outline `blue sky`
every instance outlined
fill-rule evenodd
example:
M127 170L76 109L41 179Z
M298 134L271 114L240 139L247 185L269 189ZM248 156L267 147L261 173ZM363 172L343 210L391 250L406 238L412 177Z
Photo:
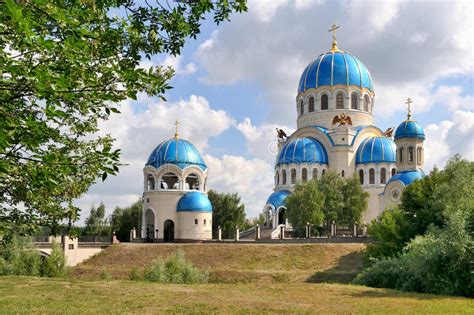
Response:
M102 132L112 134L117 140L116 145L123 149L123 160L130 165L121 170L121 174L103 183L96 184L77 204L84 210L81 220L87 215L91 204L105 203L109 213L117 206L125 206L138 199L143 189L142 169L150 151L162 141L173 135L174 121L178 118L182 136L196 144L210 167L209 187L222 191L239 193L246 205L248 216L255 216L260 212L273 186L272 164L274 159L275 127L279 126L291 132L296 126L295 96L299 77L305 66L320 54L330 48L331 36L327 30L334 23L340 25L337 38L340 48L357 56L368 68L374 80L376 125L383 129L398 125L406 116L405 99L410 96L414 100L413 107L414 117L426 128L426 172L435 164L442 166L450 156L459 152L469 159L474 160L474 71L473 34L474 6L468 1L447 2L361 1L259 0L249 2L249 13L232 16L232 21L217 26L206 21L198 38L187 43L180 57L158 56L143 63L143 67L164 65L174 67L177 73L170 83L174 88L166 94L167 103L141 96L137 101L127 101L122 104L122 113L102 125Z

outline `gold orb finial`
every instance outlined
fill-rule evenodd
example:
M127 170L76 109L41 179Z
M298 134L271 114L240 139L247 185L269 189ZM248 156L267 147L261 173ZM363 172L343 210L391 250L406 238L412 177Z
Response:
M337 46L336 34L336 30L340 28L340 27L335 24L333 24L331 28L327 31L332 32L332 39L333 39L332 43L332 47L331 51L339 51L338 47Z

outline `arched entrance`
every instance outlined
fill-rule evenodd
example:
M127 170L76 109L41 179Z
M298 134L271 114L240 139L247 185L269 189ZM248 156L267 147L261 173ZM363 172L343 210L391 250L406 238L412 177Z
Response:
M154 240L155 236L154 237L155 229L155 214L152 209L147 209L145 213L145 229L146 227L145 234L145 238L147 242L151 242Z
M164 240L165 242L169 242L174 241L174 232L175 226L173 221L171 220L166 220L164 223Z
M278 225L285 224L286 226L286 209L282 207L278 209Z

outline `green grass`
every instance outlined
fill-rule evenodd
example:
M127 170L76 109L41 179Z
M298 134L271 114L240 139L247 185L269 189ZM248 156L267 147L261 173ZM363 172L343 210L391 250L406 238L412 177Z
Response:
M396 291L358 286L335 284L291 283L255 283L183 285L165 284L121 280L103 281L93 281L23 277L0 277L0 314L34 313L63 314L168 313L281 313L318 313L345 314L349 313L378 314L474 314L474 299L403 293Z

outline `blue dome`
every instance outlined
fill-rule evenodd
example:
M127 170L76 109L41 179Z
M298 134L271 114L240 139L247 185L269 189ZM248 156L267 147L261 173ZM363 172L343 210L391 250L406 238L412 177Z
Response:
M298 88L298 93L301 93L310 88L317 88L323 86L332 86L340 84L348 86L350 85L368 89L373 92L373 84L371 76L364 64L351 54L343 51L330 51L319 56L306 67L301 76Z
M272 205L277 209L280 207L285 205L284 202L287 196L291 194L291 192L287 190L279 190L272 193L267 200L266 204L270 204Z
M204 194L200 192L189 192L180 198L177 207L177 212L184 211L207 212L212 212L212 205L208 197Z
M386 137L380 136L378 137L373 137L364 139L360 145L357 151L356 156L356 164L376 163L380 163L384 162L389 163L396 163L396 146L394 142L390 139Z
M160 144L153 150L148 159L146 165L151 165L157 168L165 164L173 164L183 169L188 166L193 165L200 167L204 171L207 167L195 146L188 141L181 139L173 138L165 141Z
M391 182L396 181L400 181L406 186L410 184L414 181L418 179L420 179L424 177L424 173L421 171L418 170L414 171L409 171L399 172L394 175L390 179L387 183L387 185Z
M317 140L313 138L309 137L304 137L302 138L296 138L290 141L284 145L279 154L277 161L277 165L283 164L298 163L311 163L328 164L328 157L325 149L323 145Z
M396 129L394 138L395 140L405 138L416 138L425 139L425 136L424 131L420 124L418 122L411 120L406 120L400 124Z

